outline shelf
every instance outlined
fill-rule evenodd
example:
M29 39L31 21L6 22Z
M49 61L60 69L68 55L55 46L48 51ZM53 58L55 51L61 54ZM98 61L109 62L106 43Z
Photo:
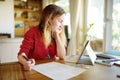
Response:
M27 9L21 8L14 8L15 11L27 11Z
M29 19L25 18L19 17L14 19L17 21L27 21Z
M42 0L27 0L27 2L26 2L19 0L14 0L14 14L15 28L15 37L19 37L24 35L27 30L29 30L30 26L31 27L39 24L40 14L40 13L42 9Z
M24 27L22 28L15 28L15 36L20 37L24 36Z
M18 8L14 8L15 11L23 11L35 13L33 12L37 13L35 12L41 12L39 11L41 10L37 9L32 10L30 9Z

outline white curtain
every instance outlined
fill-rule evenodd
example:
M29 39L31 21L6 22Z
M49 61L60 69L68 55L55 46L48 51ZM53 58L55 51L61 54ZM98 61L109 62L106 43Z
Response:
M86 13L85 15L86 10L86 6L85 3L86 5L86 0L70 0L70 17L71 21L70 19L71 27L71 36L70 41L68 45L67 51L67 55L74 55L79 54L79 52L83 43L86 31L86 24L85 26L86 22Z

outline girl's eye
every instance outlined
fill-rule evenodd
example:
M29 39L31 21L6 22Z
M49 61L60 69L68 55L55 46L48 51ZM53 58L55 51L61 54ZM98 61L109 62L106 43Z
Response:
M60 20L58 21L61 23L64 21Z

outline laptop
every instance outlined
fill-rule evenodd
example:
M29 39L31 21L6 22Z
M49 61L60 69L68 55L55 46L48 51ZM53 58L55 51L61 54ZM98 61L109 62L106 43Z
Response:
M77 64L82 64L93 65L95 62L96 58L97 58L95 54L91 48L90 46L90 42L88 39L85 43L85 45L84 45L82 50L80 54L81 55L72 55L65 58L65 61L68 62L73 62ZM87 53L86 55L84 54Z

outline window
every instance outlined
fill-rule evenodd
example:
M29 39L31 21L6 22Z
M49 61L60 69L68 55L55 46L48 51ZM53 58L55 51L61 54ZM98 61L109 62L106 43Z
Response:
M87 25L88 29L87 34L87 39L92 40L91 42L91 46L94 51L101 52L103 51L103 40L104 36L103 38L104 31L103 33L104 29L103 31L104 21L103 22L104 18L104 0L98 0L100 1L94 0L88 0L87 15Z
M119 35L120 29L120 8L119 10L120 4L120 0L100 0L99 2L95 0L88 0L88 9L87 24L89 28L90 24L94 24L93 25L89 31L88 32L88 38L91 39L103 39L104 47L104 51L107 52L105 51L115 50L120 51L120 33Z
M119 10L120 6L120 0L113 0L113 8L112 19L113 17L112 26L112 49L117 50L119 50L120 52L120 8Z
M88 9L87 13L88 11L87 16L87 25L88 27L92 26L88 32L87 35L88 33L88 39L103 39L103 30L104 22L103 24L104 12L104 0L98 0L100 1L94 0L88 0Z

